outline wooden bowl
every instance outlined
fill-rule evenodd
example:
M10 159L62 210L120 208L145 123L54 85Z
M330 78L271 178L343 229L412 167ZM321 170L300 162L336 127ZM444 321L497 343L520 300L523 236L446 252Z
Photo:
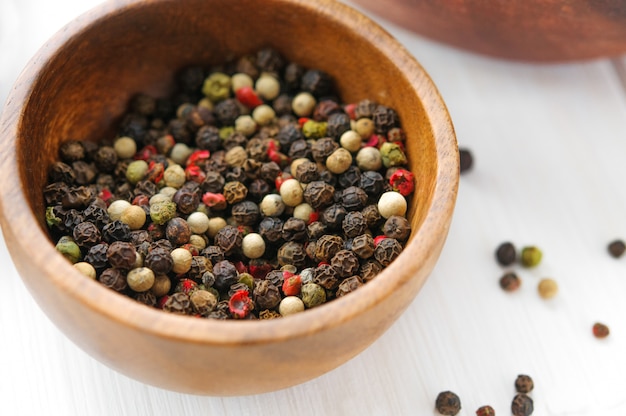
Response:
M387 19L426 37L475 52L501 58L523 61L552 62L581 60L619 55L626 52L626 3L617 1L562 0L514 0L498 1L476 0L441 0L437 1L415 0L354 0L359 4Z
M276 390L307 381L337 367L367 347L389 327L414 298L436 262L450 225L459 179L458 151L452 124L440 95L424 70L400 44L370 20L346 6L329 0L115 0L104 4L73 21L48 42L30 62L10 93L0 124L0 209L4 238L21 277L44 312L76 344L111 368L145 383L180 392L214 395L242 395ZM414 232L403 254L378 277L354 293L294 316L269 321L220 321L173 315L145 306L81 275L57 252L47 235L42 194L48 167L56 158L60 144L69 139L97 140L114 132L115 122L126 109L129 98L139 91L160 96L168 92L174 72L187 65L222 63L226 58L256 51L265 45L274 47L290 60L328 71L334 77L345 102L369 98L397 109L407 133L407 150L419 183L409 214Z

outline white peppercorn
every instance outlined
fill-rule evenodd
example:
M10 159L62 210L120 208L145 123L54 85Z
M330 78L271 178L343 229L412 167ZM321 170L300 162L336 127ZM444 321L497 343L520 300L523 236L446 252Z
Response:
M357 120L355 124L355 129L358 134L364 139L369 138L374 132L375 127L374 123L371 119L367 118L362 118Z
M135 140L129 137L119 137L114 143L114 149L120 159L127 159L133 157L137 151L137 146Z
M380 152L377 148L373 147L365 147L357 152L356 158L357 166L363 171L377 171L381 169L382 165L382 158Z
M261 212L264 216L269 217L276 217L282 215L285 209L285 205L280 195L276 194L269 194L264 197L259 206Z
M303 189L300 183L295 179L289 179L282 183L279 191L283 202L287 206L294 207L302 203L303 199Z
M292 101L292 109L295 114L300 117L307 117L311 115L316 105L316 101L314 97L310 93L306 92L302 92L297 94Z
M171 200L178 190L177 188L169 186L164 186L166 187L161 188L159 192L159 194L163 195L167 197Z
M214 217L209 219L209 222L206 233L210 238L214 238L217 233L223 228L227 225L227 223L225 219L221 217Z
M187 221L191 232L195 234L201 234L205 233L208 229L210 220L206 214L202 212L193 212L188 216Z
M170 164L164 172L163 179L166 186L172 187L177 189L181 187L186 181L186 175L184 169L180 165L176 164Z
M311 205L307 203L301 203L294 208L293 215L294 218L300 219L308 223L310 220L311 216L315 211Z
M276 114L273 108L266 104L258 106L252 111L252 117L257 124L263 126L267 125L272 122L275 118Z
M326 166L329 171L335 174L340 174L345 172L351 166L352 162L352 155L346 148L340 147L333 152L326 160Z
M257 124L255 120L249 115L240 115L235 121L235 131L236 131L248 137L252 135L256 132L257 128Z
M386 219L394 215L403 216L406 214L407 208L407 204L406 200L400 193L393 191L389 191L382 194L377 204L378 210L382 217Z
M242 249L243 253L247 258L254 259L262 257L265 252L266 246L263 237L257 233L250 233L243 237L242 244Z
M282 299L279 305L279 312L283 317L304 311L305 307L303 301L299 297L295 296L287 296Z
M97 274L95 269L90 263L82 261L83 262L78 262L73 265L76 269L84 275L92 279L96 279Z
M170 151L170 159L176 163L180 165L184 165L189 157L194 151L187 145L183 143L176 143Z
M147 217L146 213L142 207L135 205L130 205L121 213L120 219L123 223L127 224L131 230L137 230L141 229L144 225Z
M243 87L251 87L255 84L253 80L248 74L242 73L234 73L231 78L231 83L232 91L235 92Z
M354 130L348 130L341 135L340 139L340 143L342 147L351 152L354 153L358 152L361 148L362 140L361 136Z
M189 250L182 248L177 248L171 251L171 255L174 264L173 265L172 271L177 274L187 273L190 270L193 256Z
M152 196L149 201L149 205L152 205L167 202L171 202L172 198L164 194L159 193Z
M262 73L257 80L255 84L255 89L259 96L267 100L273 100L279 95L280 91L280 84L278 80L272 75L268 73Z
M146 267L141 267L130 270L127 275L127 284L133 291L138 292L144 292L149 290L153 285L155 280L155 276L152 270Z
M127 208L131 206L131 203L125 200L115 200L107 207L107 212L111 221L115 221L120 219L122 214Z
M168 294L171 289L171 282L170 278L166 275L156 275L154 283L150 290L155 296L160 297Z
M246 150L241 146L235 146L227 151L225 155L225 159L226 164L230 167L242 167L247 159L248 157Z
M192 234L189 239L189 243L193 246L199 251L203 250L206 246L207 243L205 239L200 235L196 234Z

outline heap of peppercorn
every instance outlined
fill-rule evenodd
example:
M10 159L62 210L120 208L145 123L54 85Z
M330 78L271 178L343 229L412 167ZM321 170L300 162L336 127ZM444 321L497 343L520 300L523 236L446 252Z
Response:
M268 319L300 312L348 294L370 281L399 255L412 230L406 216L408 201L415 188L414 175L408 170L404 144L405 137L396 110L367 99L351 104L342 103L335 94L334 81L327 73L286 61L276 50L265 49L209 69L196 66L185 68L176 76L177 92L166 99L140 94L134 96L114 138L100 142L68 140L60 146L59 159L49 167L48 183L43 192L46 208L45 217L57 249L84 274L143 303L173 313L221 319Z

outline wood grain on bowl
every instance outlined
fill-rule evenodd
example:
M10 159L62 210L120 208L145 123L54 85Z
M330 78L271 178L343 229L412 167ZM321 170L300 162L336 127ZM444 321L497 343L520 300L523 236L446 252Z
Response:
M53 38L33 58L13 88L0 121L0 169L5 179L0 184L0 221L9 250L20 275L42 309L69 338L94 357L122 373L146 383L181 392L216 395L242 395L277 390L312 379L344 363L376 340L413 300L435 264L447 234L455 202L459 175L458 151L450 116L432 81L413 57L390 35L355 10L330 0L176 0L118 0L107 2L70 23ZM69 139L98 140L114 134L116 124L132 95L141 92L163 96L171 89L174 72L190 64L212 65L266 46L274 47L290 60L327 71L334 78L344 102L370 98L397 110L407 133L407 150L418 184L409 212L413 233L404 253L376 279L349 295L291 317L269 321L228 322L177 316L147 307L114 292L81 275L56 250L47 236L42 193L49 165L55 160L60 144Z
M599 0L391 0L384 1L369 0L355 0L356 3L391 21L422 35L467 50L500 58L524 61L551 62L580 60L619 55L626 52L626 3L621 1Z

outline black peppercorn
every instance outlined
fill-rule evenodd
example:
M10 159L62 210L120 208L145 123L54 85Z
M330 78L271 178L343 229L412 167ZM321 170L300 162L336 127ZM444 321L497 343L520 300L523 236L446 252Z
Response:
M61 203L64 208L77 208L79 209L84 208L92 201L93 197L92 191L88 187L82 186L77 187L71 187L63 194L61 199Z
M520 394L516 394L511 404L511 409L513 416L529 416L533 413L534 409L534 405L533 401L530 397L522 393L518 393Z
M297 124L293 123L288 123L280 128L277 134L276 138L280 144L282 149L288 149L295 142L299 140L303 140L305 138L301 130Z
M215 276L215 280L214 287L221 292L225 292L229 289L231 285L237 283L238 277L238 273L235 265L231 262L227 260L223 260L216 263L213 267L213 275Z
M269 72L277 73L281 73L286 64L284 59L275 49L269 48L265 48L258 51L256 55L256 64L262 71Z
M319 238L323 235L327 233L328 229L327 228L322 222L318 221L314 221L308 225L307 230L308 235L309 239L314 240L318 239Z
M310 182L319 180L319 172L318 168L316 164L310 161L306 161L299 164L297 167L295 172L292 172L293 176L301 183L306 184L310 183Z
M510 242L504 242L497 247L496 254L496 259L499 264L503 266L508 266L514 263L517 257L516 249L514 245Z
M68 192L69 188L68 184L61 182L57 182L46 185L43 191L44 198L47 205L54 205L61 204L62 199L64 195Z
M394 238L400 241L406 241L410 235L411 229L410 224L406 218L401 216L393 215L388 218L385 222L383 228L383 232L387 237Z
M375 260L368 260L362 265L359 271L359 274L362 278L364 282L370 281L378 275L383 269L382 265Z
M163 305L163 310L172 313L184 315L189 315L193 313L193 307L189 295L183 292L178 292L169 296L166 301Z
M356 119L365 118L371 118L378 105L377 103L368 99L365 99L358 102L355 108L355 113Z
M269 242L274 243L281 241L282 237L283 221L276 217L266 217L259 223L259 233L263 238Z
M242 183L238 181L234 181L232 182L227 182L224 186L223 193L226 200L228 204L234 204L243 201L246 197L248 193L248 188Z
M288 156L293 159L304 158L309 158L311 154L311 144L305 140L301 139L302 140L297 140L292 143L289 147Z
M57 161L52 165L48 171L48 181L53 183L54 182L61 182L66 185L73 185L76 179L75 172L71 166L63 162Z
M340 278L345 278L356 274L358 271L360 265L359 260L355 253L349 250L339 250L332 258L331 261L331 266L336 270L337 274Z
M116 152L114 148L110 146L101 146L97 151L94 156L94 162L99 171L109 173L113 172L115 168L118 161L118 157Z
M339 285L336 292L335 296L338 298L346 295L354 291L360 287L364 284L360 276L356 275L347 278L342 281Z
M304 242L308 237L307 232L307 225L305 221L301 219L293 217L290 217L284 222L282 232L282 236L283 240L288 241Z
M179 217L175 217L168 221L166 227L166 238L175 246L179 246L184 244L188 242L191 235L191 231L187 222L187 221Z
M367 171L363 172L360 178L360 182L357 186L364 190L369 197L374 198L378 198L385 190L385 184L387 183L383 177L379 172L373 171Z
M200 202L200 198L197 191L187 188L183 187L176 191L176 192L172 197L172 201L176 204L177 210L184 214L190 214L195 211L198 207Z
M190 66L182 69L176 76L177 81L182 91L190 93L197 91L201 88L205 79L205 76L203 68L199 66Z
M242 242L243 237L237 228L231 225L227 225L218 231L215 237L215 244L221 248L224 251L225 255L231 255L240 250Z
M214 109L217 119L222 126L231 126L235 124L235 120L240 116L240 109L237 100L230 98L221 101L216 104Z
M205 256L206 257L210 260L212 264L214 264L225 259L225 255L223 250L218 246L214 245L209 245L204 249L202 250L201 255Z
M241 225L249 226L253 226L257 224L259 220L261 214L260 213L259 206L255 203L249 200L245 200L236 204L232 207L231 213L236 222Z
M62 144L59 149L59 154L61 161L70 164L76 161L85 159L85 150L82 142L75 140L71 140Z
M316 210L324 208L330 205L333 201L335 191L334 187L322 181L314 181L309 183L303 193L304 200Z
M527 375L521 374L517 376L517 377L514 384L515 384L515 388L518 393L524 393L524 394L528 393L532 391L534 387L534 383L531 377Z
M354 238L364 233L367 228L367 224L365 219L363 215L360 211L347 212L342 222L342 227L343 231L347 238Z
M338 176L337 182L339 187L343 188L347 188L351 186L360 186L361 180L361 170L357 166L351 165L346 171Z
M345 208L349 211L361 210L366 206L367 202L367 195L364 190L360 188L355 186L351 186L343 190L341 194L341 202Z
M302 76L300 86L302 90L310 93L317 98L330 95L332 90L332 79L326 72L315 69L308 69Z
M155 295L150 291L144 291L146 292L141 292L133 294L133 298L137 301L141 303L151 307L155 307L157 304L157 299Z
M365 207L361 211L364 217L368 227L373 230L376 229L383 219L376 205L372 204Z
M391 129L399 126L399 119L397 113L392 109L383 105L379 105L373 113L372 116L372 120L374 123L375 131L380 134L385 134Z
M137 260L135 247L132 243L120 241L115 241L109 245L107 252L107 258L112 267L124 270L129 270L133 267Z
M278 262L282 266L288 265L292 265L299 269L305 266L307 258L304 248L302 244L294 241L290 241L283 244L279 249L277 255Z
M402 247L400 243L396 239L390 238L384 238L379 242L375 249L374 254L375 259L383 266L388 266L401 253Z
M201 185L201 188L203 192L217 193L221 193L226 182L224 178L220 173L212 171L206 172L206 177L204 181Z
M127 288L126 276L121 270L113 268L106 268L100 275L98 279L103 285L118 292L121 292Z
M321 222L325 225L328 230L342 230L342 223L346 217L347 211L343 205L339 204L333 204L327 208L322 211L320 218Z
M73 234L74 241L82 248L89 248L97 244L101 241L101 236L100 232L98 228L95 224L88 222L81 222L74 227Z
M130 235L131 231L128 225L124 223L119 220L116 220L105 225L102 230L102 235L105 242L110 243L117 241L130 241Z
M174 262L169 249L160 247L155 247L149 251L144 260L144 265L149 268L157 275L163 275L168 273L173 269Z
M626 250L626 245L623 240L618 239L611 242L608 246L608 250L610 255L615 258L618 258L622 256Z
M318 239L316 243L315 257L317 261L322 262L329 262L330 260L337 252L343 248L343 239L340 237L335 235L325 234Z
M351 129L351 122L350 118L346 113L340 112L335 112L328 117L327 128L327 135L335 140L339 140L342 134Z
M213 272L213 266L207 257L197 255L192 257L191 267L187 273L188 277L197 281L201 281L203 276L207 272Z
M311 154L313 158L316 162L325 163L326 159L336 150L339 148L339 144L331 138L326 137L316 140L314 144L311 147Z
M265 309L273 309L277 307L281 299L281 295L279 289L273 284L268 280L256 280L254 285L253 294L253 299L258 308L262 310Z
M340 280L336 269L329 264L322 264L316 267L314 272L313 283L317 284L321 286L326 289L331 290L335 289L338 285Z
M436 399L436 409L440 414L448 416L454 416L458 414L461 408L461 404L460 399L458 395L450 391L445 391L440 393L439 393Z
M96 270L98 272L109 266L107 255L108 247L109 245L105 243L100 243L91 247L85 256L84 260L92 265Z
M471 152L467 149L461 148L459 149L460 165L460 173L464 173L468 171L472 168L473 164L473 156Z

